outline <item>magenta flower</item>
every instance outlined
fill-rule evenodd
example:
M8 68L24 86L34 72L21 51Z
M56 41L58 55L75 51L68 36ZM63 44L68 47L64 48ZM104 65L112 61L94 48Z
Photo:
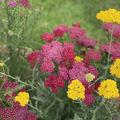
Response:
M72 27L71 27L69 31L69 35L71 39L76 39L76 40L80 39L85 36L85 30L79 27L74 26Z
M35 64L39 64L37 63L41 64L43 60L43 56L41 52L39 51L35 51L31 53L27 56L28 63L29 62L33 68L35 65Z
M95 66L89 65L87 66L88 70L88 73L92 73L95 77L94 81L97 77L98 77L99 73L97 69L98 68L93 67Z
M54 67L55 67L52 61L51 60L46 58L42 64L40 70L43 72L50 72L48 73L54 72Z
M120 58L120 42L112 42L111 44L109 43L101 45L101 49L102 51L107 53L111 55L112 59L115 59Z
M7 82L6 80L3 86L3 87L5 90L10 89L14 89L19 86L18 85L18 84L14 82L11 82L7 80Z
M65 80L69 80L69 70L64 66L60 66L59 69L59 76L63 78Z
M100 52L93 49L90 49L90 50L86 52L86 57L85 55L86 59L90 60L99 61L100 61L102 57Z
M106 23L104 24L103 25L103 29L107 31L108 33L113 35L114 37L119 39L120 37L120 25L118 24Z
M8 6L12 8L12 7L16 7L17 6L17 2L12 0L8 2Z
M90 105L94 102L95 98L93 94L85 94L85 100L82 102L86 103L84 104L88 106Z
M44 33L41 37L44 41L48 42L52 42L54 39L54 35L51 33Z
M82 46L89 47L95 47L96 43L97 43L96 40L95 40L91 38L89 38L85 36L86 37L82 37L84 38L78 40L78 44Z
M20 107L18 104L14 103L13 107L9 107L5 108L0 107L0 118L2 118L2 120L37 120L37 118L35 114L31 112L30 113L27 109L27 107Z
M14 82L9 82L11 81L6 80L3 86L3 88L5 91L6 92L5 97L6 101L11 102L12 102L14 96L15 98L16 95L15 90L18 86L18 84ZM12 90L11 91L11 92L8 91Z
M59 86L60 87L63 88L64 86L64 82L61 78L60 76L54 75L50 75L45 81L44 83L45 87L50 88L51 89L53 93L57 93L58 91Z
M53 32L56 37L63 37L64 35L68 30L67 26L62 24L63 25L60 25L55 28L54 28Z
M63 47L64 45L63 50L61 54L62 58L62 64L66 66L67 67L71 67L71 66L73 62L75 57L74 46L72 43L64 43Z
M85 87L85 100L83 102L88 106L92 104L95 100L94 93L98 88L99 87L99 83L97 81L96 83L91 85L92 84L86 84Z
M55 41L54 41L50 43L46 43L46 44L42 46L42 50L41 51L44 57L49 59L53 60L58 63L60 62L62 58L61 59L61 54L63 50L63 48L62 43Z
M86 81L86 77L85 76L87 72L88 74L88 70L83 63L79 63L77 62L76 64L76 61L73 65L72 69L69 70L69 74L70 80L78 79L79 80L85 85L89 83Z

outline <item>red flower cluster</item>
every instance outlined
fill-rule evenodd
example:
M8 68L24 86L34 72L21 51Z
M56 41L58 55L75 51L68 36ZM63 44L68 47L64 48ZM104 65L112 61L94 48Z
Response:
M18 86L18 84L14 82L11 82L9 81L7 79L3 85L3 89L5 90L5 97L7 101L12 102L14 97L16 96L15 90Z
M41 36L41 40L42 39L47 42L52 42L54 39L54 35L51 33L45 33Z
M45 83L45 87L50 87L53 93L57 93L58 91L58 87L64 88L62 87L64 87L64 83L63 79L60 78L62 77L55 75L51 75L46 79L44 85Z
M27 109L27 107L23 107L19 106L16 102L15 104L14 102L13 107L9 107L5 108L0 107L0 118L3 120L37 120L37 118L35 114L31 112L30 113Z
M64 37L65 34L69 36L68 37L73 41L78 43L77 44L82 46L89 47L94 47L96 44L96 40L93 39L88 37L85 30L82 28L81 28L79 23L75 23L77 24L73 24L72 28L71 26L70 28L65 25L61 24L63 25L60 25L53 29L54 30L50 33L45 33L41 36L42 40L46 41L47 42L51 42L57 38L60 37Z
M39 64L40 68L39 70L43 72L48 72L47 77L44 82L45 87L50 88L50 90L54 93L59 93L58 89L63 88L64 90L64 87L65 83L70 84L72 80L78 79L84 86L85 88L85 100L83 101L86 105L90 105L95 100L94 93L97 89L99 85L99 82L95 80L99 77L99 72L95 66L94 67L93 61L101 61L102 59L102 54L104 51L108 53L109 49L109 44L102 45L101 48L101 52L100 49L96 50L95 47L97 41L87 36L85 30L81 28L79 24L75 24L70 28L65 25L60 25L53 29L54 30L50 33L46 33L42 35L42 39L47 42L43 45L42 45L41 49L37 51L34 51L28 55L28 60L31 65L34 66L36 62ZM112 43L111 54L113 58L120 57L119 49L120 47L120 43ZM67 42L63 43L58 41L57 37L61 38L65 36L63 35L68 35L68 39L72 40L68 44ZM88 79L89 75L91 75L90 78L93 74L93 78L90 82ZM83 61L79 61L79 52L81 57L82 54ZM83 47L81 48L85 48L85 51L80 50L79 47L81 46ZM75 58L76 55L78 59L78 62ZM78 48L76 48L74 47L78 47Z
M56 37L63 37L64 35L68 30L67 26L63 25L61 25L57 26L56 28L54 28L53 32Z

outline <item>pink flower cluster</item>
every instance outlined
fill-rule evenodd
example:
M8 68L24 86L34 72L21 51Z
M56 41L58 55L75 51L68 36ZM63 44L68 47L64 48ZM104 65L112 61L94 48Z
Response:
M37 116L32 112L29 111L27 106L23 107L18 103L13 101L15 100L14 99L16 95L16 88L18 91L22 91L24 89L22 88L18 88L19 86L18 84L12 81L10 81L6 78L8 77L3 78L4 81L3 86L1 86L4 91L4 96L7 104L8 102L9 104L9 106L8 107L4 107L3 104L0 104L0 119L5 120L37 120Z
M12 102L14 97L16 96L15 90L18 86L18 84L17 83L6 80L4 84L3 85L3 89L4 89L6 93L5 94L5 98L8 102ZM12 93L9 92L10 90L11 92Z
M29 54L27 58L33 69L37 63L39 67L40 72L47 73L47 77L44 81L44 83L45 87L50 89L53 93L59 93L60 88L64 90L65 84L65 83L69 84L72 80L77 79L81 81L85 87L86 89L86 97L84 101L85 105L90 105L94 100L94 93L97 88L98 82L94 83L96 84L91 85L91 82L86 81L86 74L90 73L94 75L95 77L94 81L98 78L99 74L99 73L96 67L91 64L91 60L96 61L100 61L102 57L100 52L94 49L95 46L97 42L93 39L89 38L86 34L85 30L81 28L79 24L73 24L73 26L69 28L68 26L64 25L60 25L53 29L54 30L50 33L45 33L41 36L42 40L46 41L47 42L43 45L42 45L40 50L34 51L33 52ZM84 47L88 48L88 51L85 51L85 55L81 50L81 54L83 55L84 60L81 62L76 61L75 58L79 51L76 51L75 46L76 44ZM59 37L59 39L65 36L66 35L67 36L68 34L68 39L70 39L70 42L59 42L57 38Z
M93 49L91 49L87 51L86 54L86 59L89 60L100 61L102 57L100 52Z
M22 107L20 106L16 103L14 103L12 107L8 107L6 108L0 107L0 118L3 120L37 120L37 118L35 114L27 110L29 109L26 107Z
M112 34L112 36L118 39L120 39L120 25L119 24L105 23L103 25L103 29L105 30L110 34Z
M115 59L120 58L120 42L111 42L113 43L109 43L101 45L101 49L102 51L107 53L111 55L112 59Z
M19 5L23 6L25 8L29 8L30 7L30 3L29 0L8 0L7 2L9 7L12 8L13 8ZM3 3L5 0L2 0Z
M47 42L51 42L55 40L59 37L64 37L65 35L69 35L68 36L70 40L71 38L72 42L76 42L78 45L88 47L94 47L96 44L97 43L96 40L93 39L87 36L86 31L82 28L81 28L79 23L74 23L72 27L67 27L69 26L63 25L63 24L56 27L55 27L51 33L47 33L49 32L43 34L41 37L42 39L43 40Z
M58 91L58 87L59 87L63 88L64 87L64 83L63 79L60 78L62 77L55 75L50 75L45 81L45 87L50 87L53 93L57 93Z

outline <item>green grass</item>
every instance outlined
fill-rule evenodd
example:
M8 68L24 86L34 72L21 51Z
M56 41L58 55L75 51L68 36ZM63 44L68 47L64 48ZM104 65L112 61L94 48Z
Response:
M105 39L107 39L106 38L101 28L101 24L103 24L97 20L96 19L95 17L97 12L100 10L110 8L119 8L120 1L119 0L113 1L107 0L103 1L93 0L70 0L38 0L32 0L32 8L30 17L28 19L28 28L26 31L26 41L29 42L33 42L28 44L26 44L30 47L35 48L39 48L42 42L41 43L40 36L41 34L48 31L48 32L52 30L56 25L61 24L65 24L70 25L76 22L80 22L82 27L86 29L87 30L89 35L101 41Z

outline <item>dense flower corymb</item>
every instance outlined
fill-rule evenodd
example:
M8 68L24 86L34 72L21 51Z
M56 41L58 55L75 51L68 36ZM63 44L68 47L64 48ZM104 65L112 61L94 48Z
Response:
M118 90L116 82L110 79L109 79L102 81L98 89L98 92L100 96L103 96L108 99L112 98L116 98L119 97L119 90Z
M25 92L19 92L17 96L15 98L15 102L21 103L19 104L24 107L24 106L28 104L29 100L29 93Z
M115 23L120 24L120 11L119 11L115 9L107 9L109 10L101 11L98 13L97 12L96 18L102 21L102 22L111 23Z
M77 80L73 80L71 83L71 84L68 85L68 89L67 94L68 98L70 98L74 100L83 99L85 99L85 88L80 81L76 79Z
M0 118L3 120L37 120L37 116L33 113L29 111L27 107L22 107L18 105L20 104L14 103L13 106L9 107L7 107L5 108L0 106Z
M112 64L110 68L110 72L111 74L116 76L116 77L120 78L120 59L116 59L114 63Z

